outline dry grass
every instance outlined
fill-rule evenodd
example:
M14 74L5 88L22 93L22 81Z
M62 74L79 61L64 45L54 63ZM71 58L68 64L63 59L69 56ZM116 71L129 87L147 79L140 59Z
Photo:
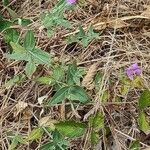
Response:
M85 2L85 6L78 5L74 11L71 11L65 16L70 20L74 22L74 29L68 33L65 29L58 29L56 35L51 38L47 37L46 32L43 28L39 18L40 14L45 11L50 10L57 1L48 0L42 3L36 0L30 1L32 0L15 0L10 4L12 8L17 11L19 15L33 20L33 24L29 28L35 30L38 46L45 50L53 54L62 61L72 62L72 58L76 60L79 65L89 68L92 64L97 63L99 64L98 70L103 71L103 76L100 90L98 94L93 94L93 104L80 107L65 115L69 118L73 117L86 120L93 113L99 109L104 112L106 118L106 122L110 127L112 134L109 138L114 140L105 141L103 148L99 145L96 149L105 149L107 144L107 149L117 150L128 150L129 142L139 138L142 149L150 146L150 140L149 135L145 135L138 130L136 119L138 114L137 113L136 103L140 93L137 89L133 89L126 97L123 97L123 102L117 105L120 102L115 102L114 100L119 94L118 90L119 86L119 77L125 73L122 70L132 63L138 62L142 68L143 72L142 76L145 82L146 87L150 88L150 18L139 17L146 7L144 7L150 5L150 0L114 0L110 1L106 0L88 0ZM39 119L44 116L49 115L53 118L59 119L64 118L64 105L46 110L41 116L42 107L38 103L38 98L44 95L51 95L51 88L46 86L39 85L33 81L28 80L20 85L7 90L3 88L0 88L0 149L7 150L8 141L6 133L8 131L15 131L19 133L26 134L33 129ZM92 41L86 49L78 45L66 45L64 42L64 37L77 31L78 26L81 22L85 28L92 24L101 35L99 40ZM9 61L3 57L7 49L1 36L0 43L0 86L2 87L5 82L16 74L23 72L23 63L11 61ZM90 149L88 133L83 139L78 139L71 142L73 146L69 149L82 149L86 150ZM14 117L15 105L18 101L22 101L28 103L27 110L22 114L20 116ZM111 98L107 105L102 107L98 97L102 98L104 91L109 88L111 92ZM27 150L38 149L38 146L47 141L46 136L38 143L34 142L29 144L28 146L21 146L17 149L20 150L26 149ZM39 68L35 75L47 73L49 71ZM7 15L4 7L0 5L3 14ZM122 18L123 22L115 22L117 18ZM25 28L21 29L22 35L28 28ZM109 82L110 78L112 82L111 86ZM137 17L130 17L132 16L139 16Z

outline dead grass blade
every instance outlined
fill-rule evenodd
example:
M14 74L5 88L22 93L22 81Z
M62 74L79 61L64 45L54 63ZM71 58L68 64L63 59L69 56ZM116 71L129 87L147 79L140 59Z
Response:
M126 27L131 25L125 22L126 21L134 19L150 19L146 16L144 16L141 14L142 15L131 16L127 16L115 19L111 19L107 21L103 22L98 22L95 24L93 24L94 29L99 30L105 29L104 28L104 26L111 28L115 28L116 29Z
M18 116L18 114L22 112L28 105L26 102L20 101L15 105L14 117Z
M50 118L52 117L49 116L48 116L41 118L39 121L39 126L48 127L52 128L50 129L55 129L54 123L58 122L57 121Z
M147 8L141 15L149 18L150 20L150 5L147 5L146 8Z
M115 19L111 19L107 21L101 22L102 21L98 22L96 20L96 23L91 23L93 24L85 25L87 26L82 29L87 30L90 25L92 25L95 30L102 30L106 28L106 27L113 28L118 29L116 28L121 28L126 27L131 25L125 22L126 21L134 19L150 19L150 14L149 16L145 14L145 17L144 14L140 14L142 15L128 16L127 16ZM64 35L63 37L65 37L75 34L79 32L79 30L77 30L75 31Z
M129 26L131 25L129 24L124 21L120 19L117 19L115 20L108 24L110 25L107 25L111 28L117 29L122 28Z
M143 149L146 150L150 150L150 146L149 148Z
M95 64L91 65L85 77L83 78L82 85L83 86L90 90L92 90L94 87L93 83L93 79L97 71L97 70L99 63L93 63Z

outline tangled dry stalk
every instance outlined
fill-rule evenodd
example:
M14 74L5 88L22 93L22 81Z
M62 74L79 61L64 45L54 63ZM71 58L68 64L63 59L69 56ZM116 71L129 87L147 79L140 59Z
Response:
M142 75L146 86L150 89L150 5L150 0L114 0L110 1L106 0L89 0L87 1L79 0L79 4L75 10L66 14L66 18L73 22L74 29L68 33L63 29L58 29L55 35L51 38L48 37L40 21L40 15L44 12L50 10L55 5L56 1L46 0L48 1L40 0L22 0L24 1L14 0L9 5L21 16L32 19L33 23L28 28L33 29L36 35L38 46L50 53L53 53L57 59L64 61L71 62L73 57L77 62L79 66L83 66L88 68L95 63L98 64L97 70L101 70L104 74L102 80L100 90L98 94L93 94L92 100L94 104L87 106L83 106L66 113L64 106L64 104L46 111L45 114L57 119L66 117L70 118L75 116L85 120L92 114L99 109L103 111L106 116L106 121L109 125L112 133L113 139L112 141L105 141L103 148L100 140L97 150L106 149L106 145L110 145L107 148L112 150L121 149L127 150L129 142L138 138L143 148L150 147L150 135L145 135L139 131L136 123L137 111L136 105L139 92L135 88L127 97L123 97L123 102L119 105L115 105L119 103L114 101L118 94L119 84L118 77L125 73L124 71L120 72L120 69L124 70L130 64L137 62L142 66L143 73ZM3 84L15 75L22 72L24 64L17 61L10 61L5 58L5 53L8 51L1 35L0 40L0 130L0 149L7 150L8 141L6 132L10 130L14 130L23 134L29 133L35 125L44 115L42 114L43 108L38 103L38 98L45 95L49 96L51 93L51 88L46 86L39 85L33 81L28 80L20 85L14 87L10 89L4 89ZM85 29L92 24L96 31L100 33L100 38L91 42L87 48L84 48L78 45L66 45L64 42L64 38L69 35L78 32L77 26L81 23ZM82 149L86 150L90 149L88 133L83 139L79 139L72 141L72 147L69 149ZM109 88L112 94L111 97L106 106L102 107L99 97L102 99L104 91ZM31 143L27 146L22 146L18 148L27 150L36 149L46 140L46 136L38 143ZM16 110L16 104L21 101L27 104L19 107L25 111L20 115L13 115L22 111L23 110ZM34 75L35 77L39 74L46 74L49 70L44 70L41 66ZM6 9L0 3L1 12L7 16ZM26 28L21 29L23 35L27 28ZM109 84L110 78L113 83ZM93 71L92 73L88 76L93 76ZM18 25L16 28L20 28Z

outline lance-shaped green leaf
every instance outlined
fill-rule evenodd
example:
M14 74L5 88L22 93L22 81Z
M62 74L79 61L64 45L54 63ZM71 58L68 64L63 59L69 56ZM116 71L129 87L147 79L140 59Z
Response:
M73 85L75 82L74 81L74 77L77 71L77 67L76 64L70 64L68 67L67 77L67 81L69 85Z
M100 137L99 133L100 129L103 129L104 127L104 116L101 112L97 112L96 115L91 116L89 122L90 127L92 128L91 136L90 139L91 137L91 142L93 145L97 144L100 139Z
M18 14L14 11L11 9L7 7L7 9L12 19L14 20L18 18L19 18Z
M129 149L130 150L140 150L140 142L138 141L134 141L130 144Z
M13 136L9 136L7 137L11 140L11 144L8 146L8 150L13 150L17 147L19 143L24 144L26 144L27 143L25 137L24 137L21 135L11 135Z
M26 49L20 45L16 43L12 42L10 42L10 44L13 50L13 52L20 53L25 53L26 51Z
M50 105L53 105L59 103L64 100L66 99L66 95L68 92L69 87L64 87L62 88L56 92L54 96L53 96L51 100L50 99L48 104Z
M20 60L31 61L31 59L34 63L39 64L49 64L51 63L51 59L50 55L46 52L41 50L42 49L36 48L35 48L32 50L27 51L25 48L18 44L13 42L10 42L10 44L13 50L13 53L12 54L8 54L7 56L12 59Z
M24 52L25 53L18 53L6 54L6 57L10 59L19 60L17 61L22 60L29 61L30 60L28 54Z
M150 133L150 126L147 119L146 118L145 114L142 110L139 115L138 121L140 130L142 130L145 134Z
M4 6L6 6L10 3L9 0L2 0Z
M31 78L32 74L36 71L36 65L30 61L26 64L25 68L25 72L28 77Z
M20 18L22 19L18 18L18 20L17 20L19 25L20 25L24 26L22 27L27 26L32 23L32 20L24 18Z
M73 100L74 101L75 100L76 102L76 100L82 103L88 102L89 101L89 97L85 90L81 87L79 86L71 86L69 89L67 96L67 97L69 100Z
M90 42L94 39L98 39L99 38L99 34L94 32L93 28L91 26L87 32L86 33L80 25L79 32L74 35L72 35L68 38L68 42L69 44L75 42L76 42L80 43L83 47L87 47Z
M32 57L33 61L37 64L45 64L49 65L51 63L51 59L49 54L46 52L38 48L34 48L31 52L30 50L29 52Z
M52 77L48 76L42 76L44 77L40 77L35 80L42 84L51 85L52 85L56 82L55 81Z
M150 90L146 89L148 90L143 91L143 92L140 97L139 102L139 108L142 109L146 108L146 107L150 106Z
M32 32L31 30L27 32L25 36L24 42L24 46L26 50L30 50L30 52L33 48L34 50L35 44L36 44L34 35L33 30Z
M7 43L13 42L16 43L19 41L19 33L16 29L10 28L8 29L4 32L4 38Z
M71 137L70 138L82 136L85 132L86 130L86 126L85 124L73 121L67 121L63 122L60 122L56 124L54 125L56 125L56 129L63 135L67 137Z
M91 117L90 120L90 126L95 129L99 129L98 130L102 128L104 128L104 115L102 113L98 112L97 111L96 115Z
M20 45L16 43L12 42L10 42L10 44L13 50L13 53L11 54L7 54L6 57L12 59L18 60L22 60L29 61L29 57L30 58L27 52L24 48L25 47L23 47Z
M13 23L7 20L1 19L0 20L0 32L2 32L4 30L8 29L12 24Z
M35 129L34 129L29 133L28 140L36 140L41 138L44 132L45 131L41 128L37 128Z
M52 78L57 82L61 81L65 75L64 67L62 66L58 66L56 67L55 67L52 74Z
M85 73L83 69L79 68L77 68L77 66L74 62L72 65L71 63L68 67L67 77L67 81L68 85L80 85L80 80L81 78L84 74Z
M100 139L100 137L99 133L93 130L92 131L90 136L91 142L93 145L96 145Z

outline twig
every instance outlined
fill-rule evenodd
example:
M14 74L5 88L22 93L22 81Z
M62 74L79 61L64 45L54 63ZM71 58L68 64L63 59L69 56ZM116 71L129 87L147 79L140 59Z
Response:
M116 129L114 129L115 131L124 136L133 141L136 141L136 139L120 131ZM149 145L142 143L144 142L139 142L140 144L148 148L150 148L150 146L147 146Z

